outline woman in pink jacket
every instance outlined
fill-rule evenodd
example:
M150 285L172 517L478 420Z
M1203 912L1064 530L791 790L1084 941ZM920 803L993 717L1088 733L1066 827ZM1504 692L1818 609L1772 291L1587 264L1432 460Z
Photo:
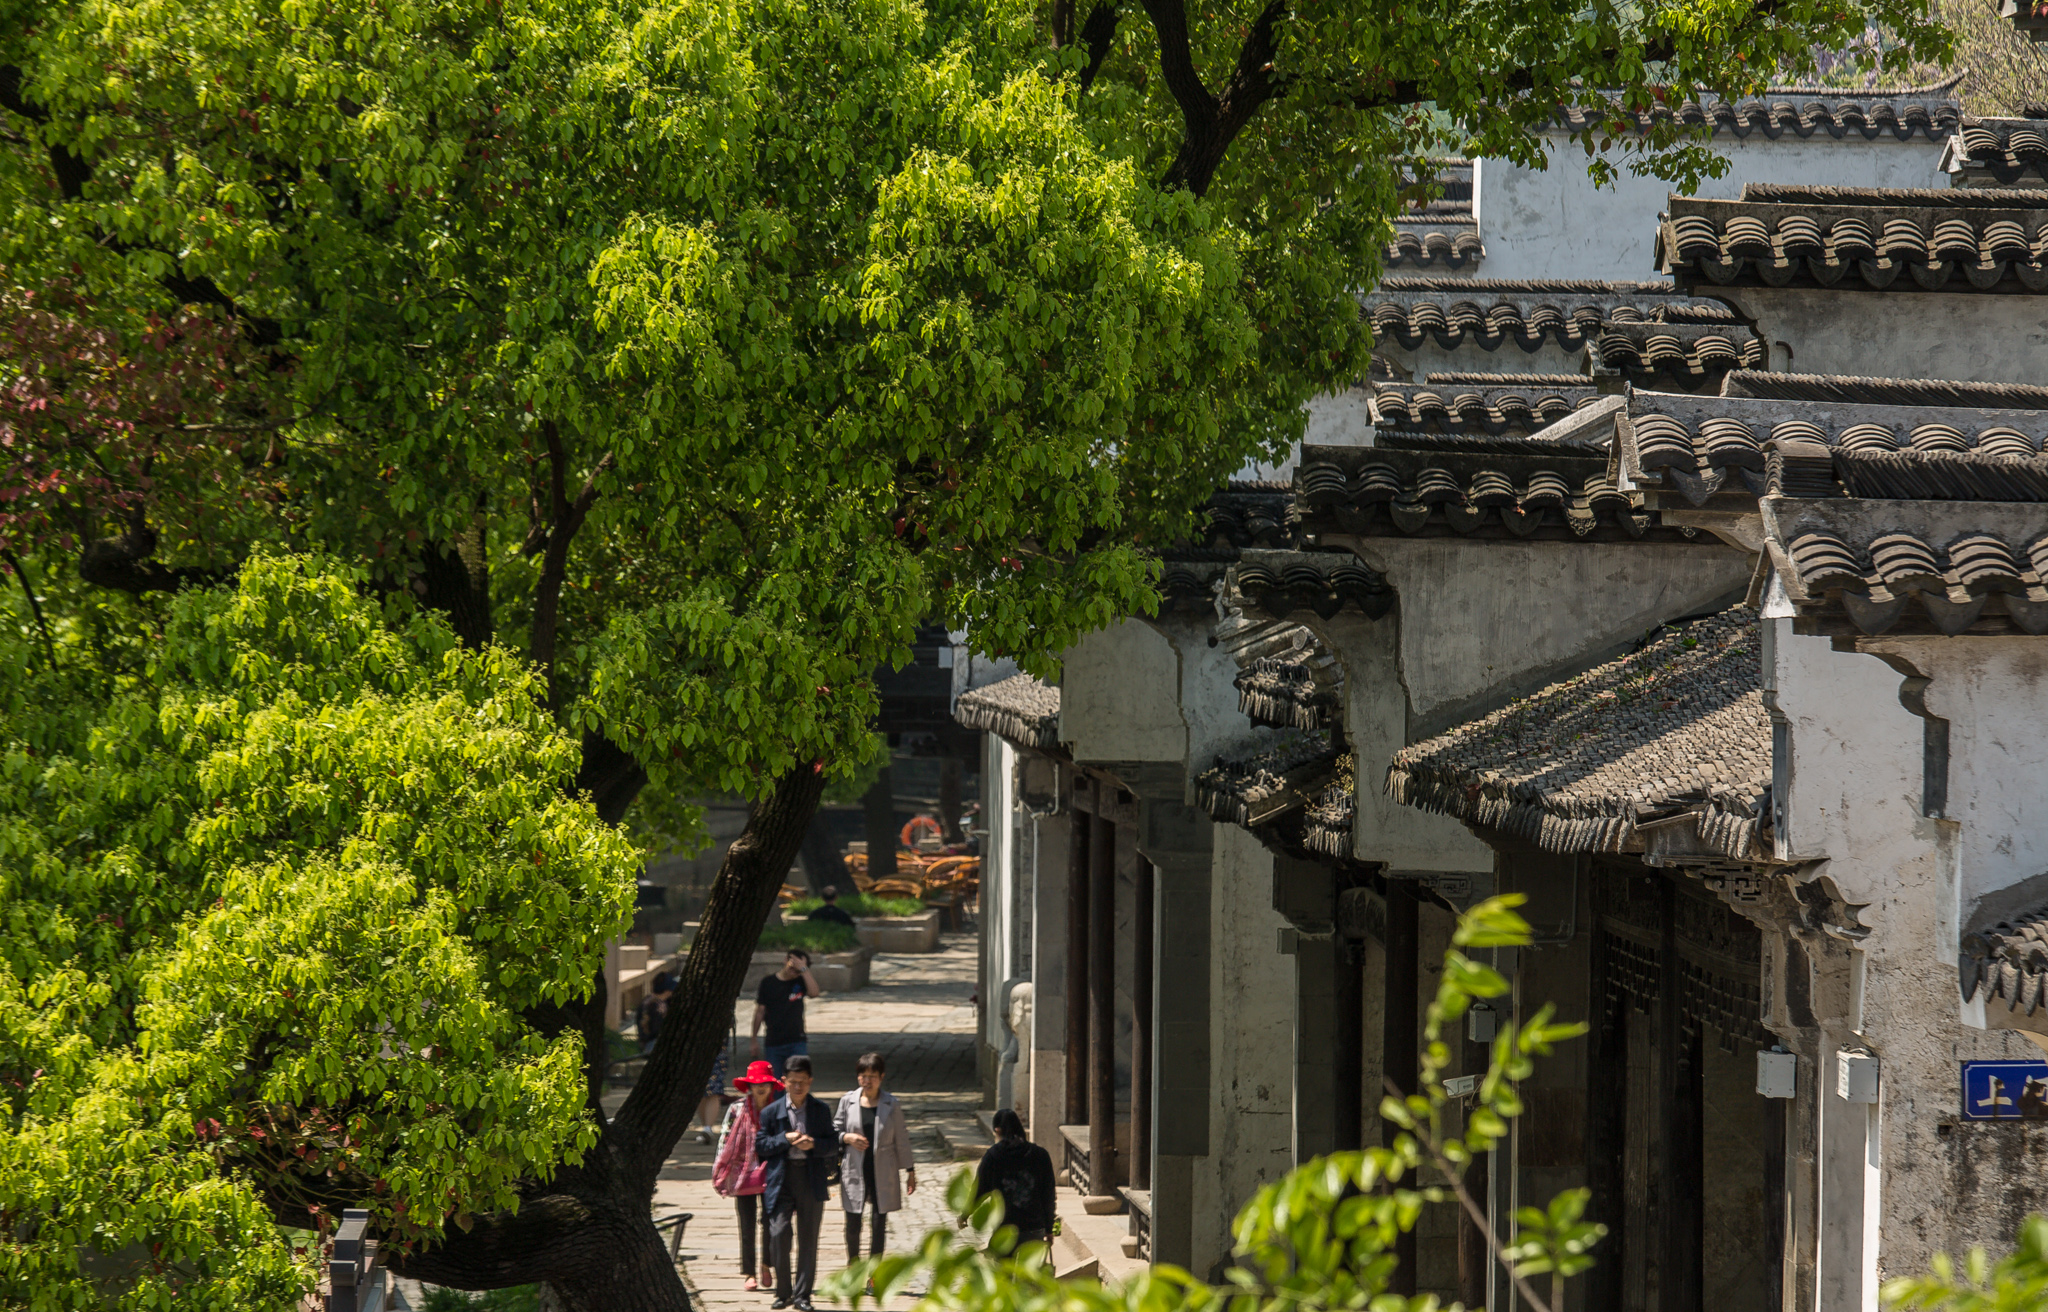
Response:
M748 1095L732 1104L723 1120L712 1179L716 1192L736 1200L740 1237L740 1262L746 1277L745 1288L750 1291L771 1286L774 1278L767 1265L769 1217L761 1197L765 1189L765 1167L754 1151L762 1111L784 1088L768 1061L753 1061L745 1075L732 1081ZM760 1264L756 1264L756 1235L760 1242Z

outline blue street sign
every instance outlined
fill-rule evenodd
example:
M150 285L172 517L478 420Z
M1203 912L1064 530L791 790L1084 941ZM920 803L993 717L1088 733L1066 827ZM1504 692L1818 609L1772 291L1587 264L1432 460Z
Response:
M2048 1061L1962 1061L1962 1116L1968 1120L2018 1119L2048 1121Z

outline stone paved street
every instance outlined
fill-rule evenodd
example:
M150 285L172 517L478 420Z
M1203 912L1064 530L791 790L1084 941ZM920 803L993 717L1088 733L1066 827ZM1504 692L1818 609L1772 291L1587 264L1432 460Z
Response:
M831 1103L854 1084L854 1064L863 1051L881 1051L889 1062L887 1087L906 1105L919 1168L919 1189L890 1220L890 1251L912 1248L931 1227L945 1224L944 1187L956 1165L951 1145L986 1141L974 1114L979 1102L973 1046L976 945L970 935L948 936L937 953L878 956L868 988L807 1003L810 1051L817 1068L816 1095ZM708 1312L766 1311L773 1292L747 1292L738 1262L738 1232L734 1202L718 1196L709 1184L713 1150L687 1136L663 1173L655 1198L658 1216L681 1210L693 1213L683 1244L684 1272L695 1304ZM820 1283L845 1265L843 1221L835 1193L821 1227ZM746 998L735 1009L739 1043L731 1071L742 1071L747 1057L746 1030L753 1002Z

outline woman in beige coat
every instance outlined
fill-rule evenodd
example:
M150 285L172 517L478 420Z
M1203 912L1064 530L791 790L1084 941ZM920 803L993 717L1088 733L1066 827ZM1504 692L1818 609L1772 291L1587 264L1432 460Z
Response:
M907 1172L907 1192L915 1194L916 1173L903 1110L893 1095L882 1091L886 1063L879 1053L870 1052L859 1058L856 1069L859 1087L842 1096L833 1121L843 1146L841 1198L846 1217L846 1239L849 1265L859 1260L862 1213L873 1209L870 1256L880 1256L886 1243L887 1214L902 1207L905 1189L899 1187L899 1171Z

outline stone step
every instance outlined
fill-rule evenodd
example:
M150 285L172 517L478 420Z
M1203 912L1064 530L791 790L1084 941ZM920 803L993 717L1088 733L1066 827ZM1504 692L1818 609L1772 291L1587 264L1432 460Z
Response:
M933 1109L922 1114L921 1118L936 1135L955 1161L966 1163L978 1162L995 1140L985 1113Z

